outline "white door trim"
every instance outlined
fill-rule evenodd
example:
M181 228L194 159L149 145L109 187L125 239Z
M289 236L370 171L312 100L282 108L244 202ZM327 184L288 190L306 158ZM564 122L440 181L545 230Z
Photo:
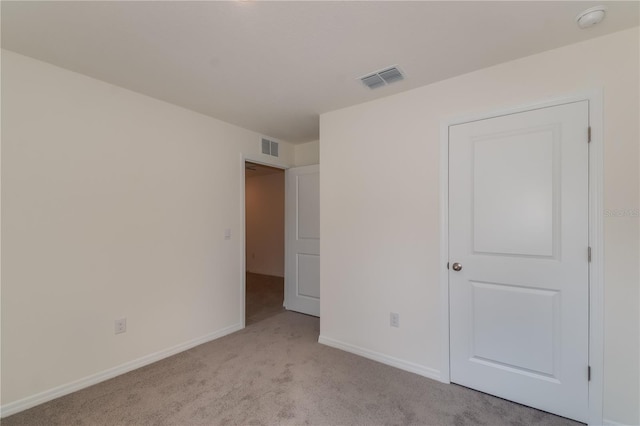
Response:
M449 126L542 108L586 100L589 101L589 121L591 128L591 140L589 152L589 244L592 250L592 260L589 266L589 280L590 284L589 303L589 364L591 368L591 380L589 384L589 424L600 426L603 422L603 363L604 341L604 288L603 197L603 94L601 89L568 95L541 102L503 109L485 113L448 118L441 123L440 138L440 202L441 208L440 227L440 246L441 260L440 264L441 314L441 382L450 383L449 299L449 286L447 265L449 252L448 219L449 213L448 209L449 175L448 162Z
M245 177L245 163L249 162L285 170L290 167L280 164L272 163L241 153L240 156L240 168L241 172L240 183L241 205L241 223L239 235L240 243L241 268L240 273L241 277L240 288L240 319L241 329L244 329L246 325L246 314L245 310L246 302L246 210ZM286 234L285 236L285 254L287 249ZM285 194L285 204L286 202L286 192ZM285 281L286 279L286 269L285 271Z

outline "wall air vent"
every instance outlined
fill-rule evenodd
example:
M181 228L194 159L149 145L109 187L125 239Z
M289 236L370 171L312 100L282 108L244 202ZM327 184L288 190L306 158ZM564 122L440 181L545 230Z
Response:
M263 137L261 139L261 150L262 154L270 155L271 156L278 157L279 155L279 149L278 142L273 141Z
M404 75L400 69L396 66L394 66L372 73L360 78L363 84L371 89L373 89L387 85L397 81L400 81L404 79Z

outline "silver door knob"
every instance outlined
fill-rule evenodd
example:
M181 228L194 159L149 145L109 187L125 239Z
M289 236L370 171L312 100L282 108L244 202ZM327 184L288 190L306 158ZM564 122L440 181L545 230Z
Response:
M454 263L453 262L452 268L454 271L458 271L462 270L462 266L461 263L456 263L458 262Z

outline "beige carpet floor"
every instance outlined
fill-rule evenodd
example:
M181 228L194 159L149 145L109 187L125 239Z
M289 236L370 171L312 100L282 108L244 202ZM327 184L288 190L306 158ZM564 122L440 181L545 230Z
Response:
M2 426L34 425L356 425L576 425L574 422L455 385L446 385L335 349L318 344L319 322L316 318L290 312L281 312L235 333L137 370L4 419Z

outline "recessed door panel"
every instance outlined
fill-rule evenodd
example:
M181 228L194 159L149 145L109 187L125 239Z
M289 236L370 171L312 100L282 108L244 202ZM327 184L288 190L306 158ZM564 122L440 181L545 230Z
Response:
M319 213L320 209L319 204L319 174L305 174L297 176L297 195L298 199L297 216L297 235L298 239L319 239Z
M471 353L473 359L505 366L524 372L555 378L557 374L554 355L558 353L556 347L560 333L558 318L560 305L558 291L490 283L471 282L472 290L471 305L471 318L472 342Z
M318 255L304 254L298 254L297 259L298 259L297 272L298 296L314 298L315 299L319 299L320 295L319 289L320 289L319 281L320 271L320 258Z
M554 203L559 184L554 164L558 164L559 144L559 127L555 125L539 128L523 129L517 132L488 135L473 141L473 243L474 251L482 253L539 256L554 256L554 233L556 213L559 206Z

